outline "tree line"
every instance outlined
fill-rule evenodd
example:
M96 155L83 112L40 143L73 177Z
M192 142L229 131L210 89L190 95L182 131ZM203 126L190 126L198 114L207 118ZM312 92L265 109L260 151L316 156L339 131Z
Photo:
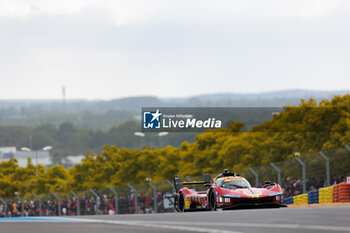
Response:
M197 135L192 143L185 141L178 147L168 146L161 148L155 147L151 148L147 146L143 148L134 149L119 147L112 144L106 145L101 153L87 152L86 156L81 163L66 170L62 165L57 165L47 169L39 165L39 176L35 176L35 168L29 159L27 167L18 167L15 159L0 163L0 197L13 196L16 191L23 195L33 193L65 192L72 190L85 190L89 188L104 188L110 186L118 186L130 183L143 183L147 178L151 178L154 182L172 178L176 174L183 176L197 176L206 173L216 174L226 168L232 170L237 170L283 160L293 157L295 152L305 155L328 149L340 147L350 143L350 132L348 127L350 123L350 95L334 96L331 100L324 100L319 103L312 99L306 101L302 100L298 106L285 106L282 112L276 113L271 121L267 121L244 132L244 122L233 122L226 129L209 130L202 134Z

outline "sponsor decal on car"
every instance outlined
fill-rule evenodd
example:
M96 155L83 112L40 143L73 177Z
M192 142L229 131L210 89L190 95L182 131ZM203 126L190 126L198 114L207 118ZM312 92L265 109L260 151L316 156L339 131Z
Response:
M240 180L245 181L245 179L243 178L231 178L229 179L225 179L224 182L235 181L239 181Z
M243 196L239 195L229 194L225 194L224 197L229 197L236 198L240 198Z
M258 190L253 190L255 191L251 190L244 190L243 193L244 194L248 196L253 198L260 197L262 195L262 191Z

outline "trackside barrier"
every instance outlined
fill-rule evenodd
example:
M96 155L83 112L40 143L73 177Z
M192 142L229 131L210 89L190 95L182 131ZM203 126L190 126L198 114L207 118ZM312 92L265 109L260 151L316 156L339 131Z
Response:
M304 162L298 157L295 157L295 158L300 165L301 165L302 169L302 177L303 183L302 182L303 186L302 184L303 190L303 194L306 194L306 184L307 186L306 181L306 166Z
M342 183L334 185L333 198L333 202L350 202L350 184L342 182Z
M301 194L296 196L294 196L293 201L294 199L294 204L308 204L308 195L306 192L305 194Z
M324 152L320 151L319 154L326 162L326 183L328 188L330 185L330 165L328 157L326 156Z
M24 203L22 198L18 196L16 196L17 200L19 200L21 204L21 215L23 218L24 214Z
M249 167L248 169L255 177L255 187L259 187L259 176L255 171L253 168Z
M273 163L271 161L270 165L276 170L277 174L277 183L280 185L282 185L281 180L281 172L279 168Z
M75 197L76 201L76 215L80 215L80 199L78 195L73 191L71 191L71 194Z
M56 193L52 192L51 194L56 198L57 202L57 215L60 216L61 216L61 200Z
M176 190L173 183L167 179L166 181L172 188L172 193L175 193L176 191Z
M329 186L331 187L321 188L319 190L319 203L333 203L333 192L334 186Z
M294 203L293 198L293 196L286 198L283 200L283 204L288 204L286 205L290 204L293 204Z
M8 212L7 212L9 208L8 207L7 202L2 198L0 198L0 200L3 204L4 217L7 217L8 216Z
M313 191L309 191L308 194L308 204L312 204L319 203L319 190L311 190Z
M133 186L130 184L128 184L129 189L130 187L130 191L133 195L134 201L134 211L136 215L138 212L138 195L137 191L134 186Z
M94 205L95 209L95 215L98 215L99 214L100 198L98 194L92 189L89 189L90 192L94 195L95 199L95 207Z
M114 213L115 215L118 214L118 210L119 210L118 206L119 196L118 198L118 193L114 188L110 187L107 188L114 194L114 206L115 210Z
M40 216L42 216L42 202L40 198L35 194L32 195L38 200L39 215Z
M156 213L158 212L158 208L156 207L158 207L157 202L158 204L157 199L157 192L156 188L152 183L148 182L147 183L151 188L153 192L153 196L154 200L153 198L154 202L153 200L154 206L154 212Z
M347 144L347 146L316 153L273 163L247 169L236 171L256 186L259 186L259 181L270 180L273 182L281 180L285 198L283 204L317 203L350 202L350 187L346 184L340 184L322 189L326 180L326 185L342 182L346 176L350 176L350 148ZM68 193L53 194L44 193L40 195L40 198L35 194L22 197L25 207L25 211L21 211L22 214L30 214L52 216L64 214L72 215L80 212L84 215L101 214L120 214L143 213L157 212L161 213L166 212L173 212L175 190L172 181L168 180L152 184L154 188L146 183L126 186L120 186L114 187L116 193L107 188L97 189L93 189L95 198L91 195L91 191L87 190L82 190L76 191L76 195L72 195ZM19 216L20 212L12 213L14 203L17 209L22 209L21 202L14 200L17 197L13 196L5 200L0 198L0 218L4 215ZM305 196L289 197L303 189ZM186 177L186 181L197 180L201 180L202 176L198 177ZM153 204L158 204L153 209L158 211L152 211ZM319 189L317 196L317 191L308 192L315 189Z
M342 182L342 183L334 185L329 187L321 188L318 190L314 190L310 191L306 194L303 194L292 197L285 198L283 202L285 204L304 204L325 203L346 202L350 202L350 184Z

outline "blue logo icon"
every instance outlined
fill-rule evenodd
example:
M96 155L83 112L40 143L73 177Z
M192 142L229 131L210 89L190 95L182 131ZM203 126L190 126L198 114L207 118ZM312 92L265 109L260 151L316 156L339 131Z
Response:
M143 128L146 129L160 129L161 127L161 114L163 114L159 112L159 110L158 108L156 112L147 111L143 112Z

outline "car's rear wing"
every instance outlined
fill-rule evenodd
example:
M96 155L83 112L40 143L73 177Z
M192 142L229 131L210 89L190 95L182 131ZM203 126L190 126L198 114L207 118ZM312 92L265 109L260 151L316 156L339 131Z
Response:
M193 181L189 182L182 182L183 185L191 185L202 184L206 184L206 182L204 181Z
M177 194L179 191L179 190L185 186L190 185L196 185L200 184L207 185L205 184L211 185L213 181L213 180L210 174L205 174L203 177L203 181L198 181L182 182L179 176L174 176L174 186Z

